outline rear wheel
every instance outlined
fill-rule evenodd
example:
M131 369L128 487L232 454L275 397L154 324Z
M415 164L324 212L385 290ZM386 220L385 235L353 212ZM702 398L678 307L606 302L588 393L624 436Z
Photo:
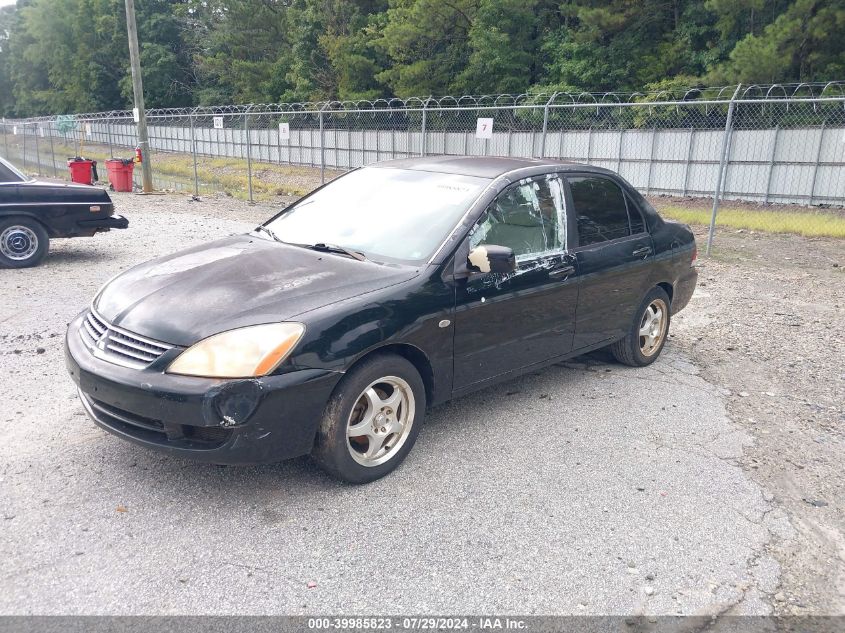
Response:
M45 229L39 222L26 217L13 217L0 220L0 266L11 268L23 268L37 265L47 253L49 245L49 238Z
M421 427L426 409L425 389L421 377L413 365L403 357L385 354L374 356L363 361L345 376L330 399L319 428L312 456L323 469L342 480L352 483L366 483L384 476L396 468L411 450Z
M630 330L625 337L610 346L613 355L621 363L632 366L646 366L655 361L663 349L668 333L670 321L670 299L663 289L655 286L645 297L637 310Z

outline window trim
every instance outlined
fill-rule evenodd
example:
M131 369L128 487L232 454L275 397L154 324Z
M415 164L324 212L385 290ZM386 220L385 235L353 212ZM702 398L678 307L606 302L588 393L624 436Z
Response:
M623 188L623 195L625 199L629 225L630 236L637 236L643 233L648 233L648 226L644 215L637 205L636 205L627 191ZM633 212L637 214L643 227L643 230L635 233L633 229L632 207L633 208Z
M559 173L565 181L565 194L567 198L566 207L575 209L569 178L587 177L608 180L620 189L626 205L626 216L628 220L629 235L601 242L597 242L585 245L581 245L581 236L577 226L577 211L571 215L573 219L569 227L569 232L577 236L577 244L571 248L572 253L621 243L627 240L639 237L642 233L633 234L632 230L630 214L628 210L628 195L625 187L613 175L586 171L571 172L567 171ZM648 227L643 216L643 221L645 229L644 233L648 233Z
M559 172L550 171L520 178L509 183L495 194L484 207L466 234L464 241L469 249L472 232L485 216L495 201L512 187L520 186L526 181L533 181L555 179L561 184L560 190L563 218L558 218L556 230L558 238L562 242L558 249L535 253L529 253L524 255L516 256L517 267L524 263L551 257L557 257L565 254L571 250L569 246L570 242L571 228L569 217L569 206L567 196L567 185ZM562 226L565 227L564 235L560 235Z

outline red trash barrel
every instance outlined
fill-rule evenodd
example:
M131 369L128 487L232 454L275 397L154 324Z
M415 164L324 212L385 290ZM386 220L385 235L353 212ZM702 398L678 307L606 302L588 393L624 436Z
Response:
M96 161L86 159L79 157L69 158L67 162L70 172L72 182L81 184L92 185L94 181L94 176L96 169Z
M134 162L130 159L110 159L105 162L108 174L109 181L114 191L121 192L131 192L133 189L133 180Z

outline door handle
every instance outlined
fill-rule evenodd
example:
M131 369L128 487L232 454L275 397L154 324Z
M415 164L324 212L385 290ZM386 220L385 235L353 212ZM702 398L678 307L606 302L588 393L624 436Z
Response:
M575 272L575 266L569 265L553 269L549 273L549 277L554 279L563 277L567 277Z
M632 256L646 256L652 253L652 247L646 246L641 248L637 249L632 252Z

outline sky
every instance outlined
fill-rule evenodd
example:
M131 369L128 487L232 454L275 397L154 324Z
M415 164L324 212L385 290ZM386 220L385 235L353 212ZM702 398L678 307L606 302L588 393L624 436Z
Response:
M16 0L0 0L0 6L4 6L8 5L15 4Z

